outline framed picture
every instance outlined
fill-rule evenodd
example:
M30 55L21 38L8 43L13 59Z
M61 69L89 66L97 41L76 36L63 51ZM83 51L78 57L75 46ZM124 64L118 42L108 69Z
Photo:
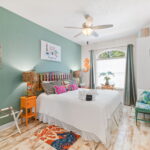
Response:
M41 40L41 59L45 60L49 60L54 61L61 62L61 47L57 45L44 41Z

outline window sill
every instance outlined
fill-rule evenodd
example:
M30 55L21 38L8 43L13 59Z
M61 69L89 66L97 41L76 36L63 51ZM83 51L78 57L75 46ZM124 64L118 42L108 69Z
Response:
M113 87L115 88L111 90L124 91L124 88ZM100 87L96 87L96 89L103 89ZM108 89L110 90L112 89ZM107 90L107 89L106 88L106 90Z

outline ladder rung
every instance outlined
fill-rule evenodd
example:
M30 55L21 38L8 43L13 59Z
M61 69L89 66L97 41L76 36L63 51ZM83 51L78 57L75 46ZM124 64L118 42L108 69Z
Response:
M0 119L10 116L14 115L11 113L9 114L5 114L7 115L0 116ZM18 112L20 111L17 111L13 113L17 114L20 113Z

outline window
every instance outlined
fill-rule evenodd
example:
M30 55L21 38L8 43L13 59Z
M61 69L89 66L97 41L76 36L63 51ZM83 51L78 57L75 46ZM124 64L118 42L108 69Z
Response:
M104 80L104 78L106 75L107 72L110 78L109 83L110 85L114 85L117 88L124 88L125 74L125 63L126 65L125 53L124 51L116 50L109 50L111 51L106 51L101 53L97 56L96 67L97 85L97 86L101 86L101 85L106 83L106 77Z

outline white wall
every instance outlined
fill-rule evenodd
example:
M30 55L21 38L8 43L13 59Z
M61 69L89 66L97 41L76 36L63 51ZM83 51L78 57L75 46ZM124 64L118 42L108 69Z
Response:
M132 37L123 38L115 40L108 41L95 43L93 44L82 46L82 54L81 59L82 57L81 61L82 59L82 68L83 66L83 60L88 57L88 58L90 57L89 54L89 50L99 50L100 52L100 49L105 50L103 49L108 48L117 47L115 48L122 46L127 46L129 44L133 44L135 48L136 42L136 37L134 36L130 36ZM82 78L82 82L86 84L86 86L89 86L89 72L87 73L83 73Z
M150 68L149 70L150 66L150 37L142 37L144 38L139 38L137 39L136 48L136 55L137 73L136 71L137 75L137 87L141 89L150 89Z

